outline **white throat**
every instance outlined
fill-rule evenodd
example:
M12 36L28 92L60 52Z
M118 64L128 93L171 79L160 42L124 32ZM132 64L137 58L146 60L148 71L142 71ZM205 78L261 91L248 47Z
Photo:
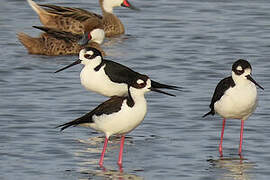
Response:
M97 44L102 44L104 40L105 34L104 30L102 29L96 29L91 32L92 40L94 42L99 43Z
M250 73L250 70L244 70L246 71L242 74L240 75L236 75L232 70L232 78L234 81L236 85L244 85L252 83L253 85L253 83L245 77L248 75L250 75L251 71Z
M113 6L112 1L114 0L108 1L105 0L103 3L103 7L105 11L109 13L113 13Z
M144 95L146 91L140 90L142 89L139 90L135 88L131 87L130 88L130 94L132 98L135 102L140 99L145 99Z

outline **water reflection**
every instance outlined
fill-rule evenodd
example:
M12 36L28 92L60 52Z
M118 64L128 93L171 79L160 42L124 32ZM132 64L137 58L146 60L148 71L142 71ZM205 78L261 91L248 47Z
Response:
M222 178L221 176L219 179L224 180L230 179L239 180L248 180L252 179L251 175L249 172L253 169L254 169L256 164L248 161L247 159L236 157L238 158L223 158L225 157L216 160L212 159L207 160L209 161L211 166L218 169L225 170L224 173L221 173Z
M106 167L101 167L101 168L94 170L89 170L81 171L82 175L83 174L87 176L83 178L80 178L80 180L92 179L103 178L101 179L119 180L142 180L143 178L137 175L128 173L125 173L123 169L122 168L117 170L110 169L104 168Z
M106 159L106 154L105 157L105 165L106 163L106 160L110 162L107 162L108 165L112 161L115 161L115 170L111 167L104 167L106 166L99 167L98 163L100 155L103 145L104 141L104 137L103 136L100 136L96 137L92 137L85 140L79 139L77 140L81 143L87 146L87 147L83 149L79 149L74 153L76 157L79 157L80 161L78 164L79 168L78 172L84 176L79 180L92 179L113 179L126 180L124 179L133 180L139 180L143 179L143 178L134 174L132 174L124 172L124 168L121 166L117 166L116 164L117 160L117 156L115 159L110 159L112 160ZM112 136L109 141L106 153L112 153L112 151L117 151L118 153L120 141L120 137L116 136ZM133 144L133 141L131 137L126 137L125 146ZM134 170L134 172L138 171L142 171L140 170Z
M127 54L121 49L126 46L125 43L126 41L130 41L134 42L138 37L128 34L123 35L109 38L106 39L102 46L103 46L106 51L106 56L117 57L117 58L125 56ZM117 46L116 45L120 47L118 48L114 47ZM115 62L115 59L114 60Z

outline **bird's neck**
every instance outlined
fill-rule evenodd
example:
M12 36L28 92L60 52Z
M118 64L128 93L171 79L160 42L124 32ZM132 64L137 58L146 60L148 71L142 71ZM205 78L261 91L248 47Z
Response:
M251 81L243 79L244 78L240 77L233 76L232 79L233 77L233 81L234 81L236 86L246 86L254 83L251 82Z
M109 4L109 1L105 1L105 3L103 0L99 0L100 6L102 10L102 14L105 15L107 13L113 14L113 8L111 4Z
M142 103L146 104L146 100L144 94L145 93L137 90L133 90L133 88L131 88L130 90L129 88L128 94L128 98L127 98L130 105L138 105Z
M104 64L103 60L102 60L98 62L93 65L92 68L93 66L95 71L99 71L100 69Z

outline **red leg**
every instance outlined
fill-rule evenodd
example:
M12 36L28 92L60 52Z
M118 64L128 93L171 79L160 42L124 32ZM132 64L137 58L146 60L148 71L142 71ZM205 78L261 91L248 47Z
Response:
M238 154L241 156L242 148L243 134L244 124L244 120L241 120L241 126L240 137L240 141Z
M109 138L105 137L104 145L103 148L99 163L100 166L103 166L103 161L107 146L108 140L108 139Z
M125 137L126 136L122 135L121 140L120 148L118 161L118 165L121 166L122 166L122 158L124 143Z
M225 126L226 120L224 117L223 122L222 129L220 142L219 146L219 150L220 156L221 158L223 156L222 149L223 138Z

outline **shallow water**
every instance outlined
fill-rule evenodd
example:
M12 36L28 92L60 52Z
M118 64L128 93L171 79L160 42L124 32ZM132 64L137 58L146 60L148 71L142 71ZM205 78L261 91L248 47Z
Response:
M98 168L98 162L103 143L103 135L84 128L71 128L61 132L53 127L63 123L75 119L92 109L107 98L85 90L79 83L79 66L70 69L57 74L52 72L75 60L77 56L50 57L27 54L25 49L16 38L16 33L22 31L35 36L39 34L38 30L34 30L31 25L40 25L38 17L24 0L3 0L0 10L0 51L1 55L0 74L0 122L0 179L158 179L261 179L269 179L270 173L269 109L270 89L269 59L270 55L270 1L226 1L208 0L204 1L192 0L149 0L145 1L129 0L141 9L140 13L118 7L115 12L125 24L127 35L107 40L103 46L110 59L126 65L137 71L147 74L153 79L166 83L180 86L185 89L181 92L175 92L176 98L153 93L147 94L148 106L148 113L142 124L128 136L125 144L123 171L119 170L116 163L119 149L119 139L114 138L110 141L104 163L106 169ZM245 124L243 151L243 159L239 159L238 152L240 121L235 120L227 121L224 138L224 160L218 157L218 145L222 122L219 116L204 118L200 117L209 110L208 106L215 87L219 80L230 74L232 62L240 58L248 59L253 68L253 76L266 90L258 90L259 102L258 108ZM100 13L97 1L45 0L38 2L85 8Z

